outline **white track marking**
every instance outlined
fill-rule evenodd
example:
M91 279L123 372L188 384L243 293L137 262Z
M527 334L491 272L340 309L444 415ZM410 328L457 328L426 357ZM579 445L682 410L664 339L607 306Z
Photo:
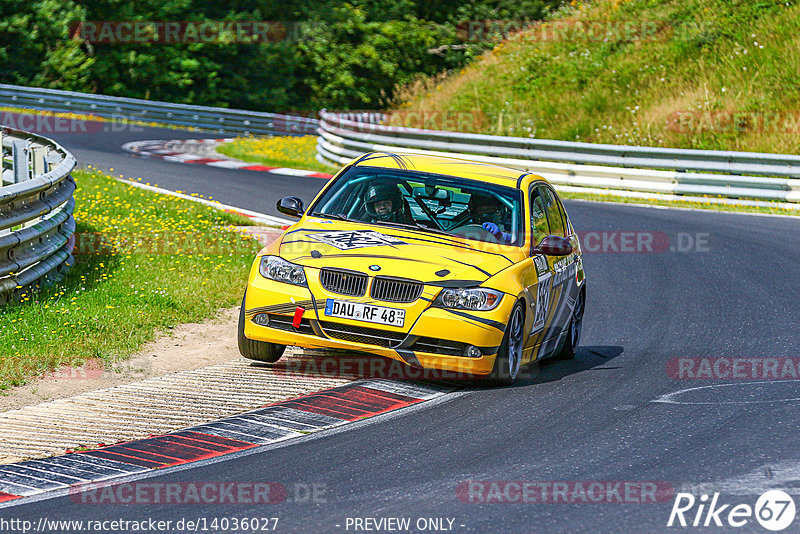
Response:
M771 380L767 381L743 382L723 384L718 384L682 389L677 391L662 395L650 402L656 403L694 405L714 405L731 404L735 405L744 404L762 404L784 402L800 401L800 397L794 397L782 399L776 399L753 401L707 401L701 402L676 400L676 397L688 392L704 389L711 389L735 386L743 386L763 384L789 383L800 384L797 380Z
M172 191L167 189L140 183L132 180L124 179L117 179L121 182L139 188L196 202L218 209L223 210L237 212L260 223L275 226L283 226L293 224L293 221L229 205Z

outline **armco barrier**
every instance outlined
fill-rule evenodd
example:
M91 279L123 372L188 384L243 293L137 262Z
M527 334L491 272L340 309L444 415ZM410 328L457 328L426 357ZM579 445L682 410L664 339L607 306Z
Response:
M17 108L86 114L117 120L125 119L187 127L194 127L221 133L304 135L317 133L318 121L310 118L225 108L189 105L48 89L0 84L0 105Z
M263 134L319 134L317 150L320 161L341 165L366 152L377 151L405 152L450 155L465 155L474 160L500 164L541 175L562 189L605 193L626 196L677 196L686 198L723 197L714 201L725 203L758 204L764 201L782 202L791 207L800 207L800 155L676 149L597 144L473 134L382 125L385 117L378 113L320 113L321 120L259 112L178 104L0 84L0 104L21 108L88 113L111 118L131 118L224 132Z
M752 200L800 203L800 156L775 154L620 146L484 135L390 126L382 124L386 117L376 113L333 114L322 110L317 150L319 161L341 165L366 152L380 151L459 156L467 156L473 160L502 165L538 174L559 186L630 196L630 191L639 194L724 197L746 204Z
M73 262L72 252L74 243L75 222L73 218L75 184L70 174L76 164L74 157L54 141L34 134L15 130L1 129L0 134L3 168L0 186L0 305L33 286L60 279Z

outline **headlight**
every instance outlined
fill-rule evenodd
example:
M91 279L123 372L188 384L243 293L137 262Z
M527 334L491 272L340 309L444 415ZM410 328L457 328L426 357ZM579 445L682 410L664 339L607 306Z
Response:
M280 282L296 285L306 286L307 284L304 270L302 266L296 265L276 256L265 256L261 258L260 269L260 274L266 278Z
M498 305L502 298L503 292L483 288L467 289L454 289L446 288L441 291L432 305L440 307L483 311L487 311L493 309Z

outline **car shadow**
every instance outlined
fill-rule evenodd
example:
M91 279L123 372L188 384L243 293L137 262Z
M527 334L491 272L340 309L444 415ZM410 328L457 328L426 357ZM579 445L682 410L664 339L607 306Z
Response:
M477 376L449 371L440 371L429 369L416 369L396 360L370 354L350 351L323 349L306 349L292 352L275 363L249 362L252 368L268 369L278 375L296 379L303 378L332 378L352 380L373 378L431 384L449 389L480 389L497 387L497 385L480 381ZM573 360L545 360L523 367L513 387L524 386L556 381L573 374L594 369L609 369L613 367L601 367L624 352L621 346L581 346Z
M574 359L566 360L546 359L521 368L518 378L513 387L526 386L557 381L574 374L592 370L618 369L620 367L607 365L610 361L624 353L624 348L620 346L580 346Z

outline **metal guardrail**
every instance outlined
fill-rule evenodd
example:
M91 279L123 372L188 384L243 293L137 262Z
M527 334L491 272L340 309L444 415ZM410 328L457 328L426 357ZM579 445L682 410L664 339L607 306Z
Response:
M196 128L222 133L303 135L316 134L319 121L310 118L234 109L180 104L66 91L0 84L0 106L38 110L87 114L114 120L133 120Z
M321 115L316 159L341 166L366 152L381 151L457 156L469 155L469 159L497 164L539 174L554 184L573 190L602 191L623 196L668 195L724 197L730 199L743 199L739 203L753 202L746 199L800 203L800 156L758 153L677 149L607 145L462 133L389 126L382 124L387 118L382 114L370 113L333 114L323 110Z
M76 164L75 158L61 146L49 139L30 133L2 128L0 132L0 145L2 149L2 181L0 185L0 304L4 304L32 287L63 278L73 261L75 222L73 217L75 184L70 174Z

